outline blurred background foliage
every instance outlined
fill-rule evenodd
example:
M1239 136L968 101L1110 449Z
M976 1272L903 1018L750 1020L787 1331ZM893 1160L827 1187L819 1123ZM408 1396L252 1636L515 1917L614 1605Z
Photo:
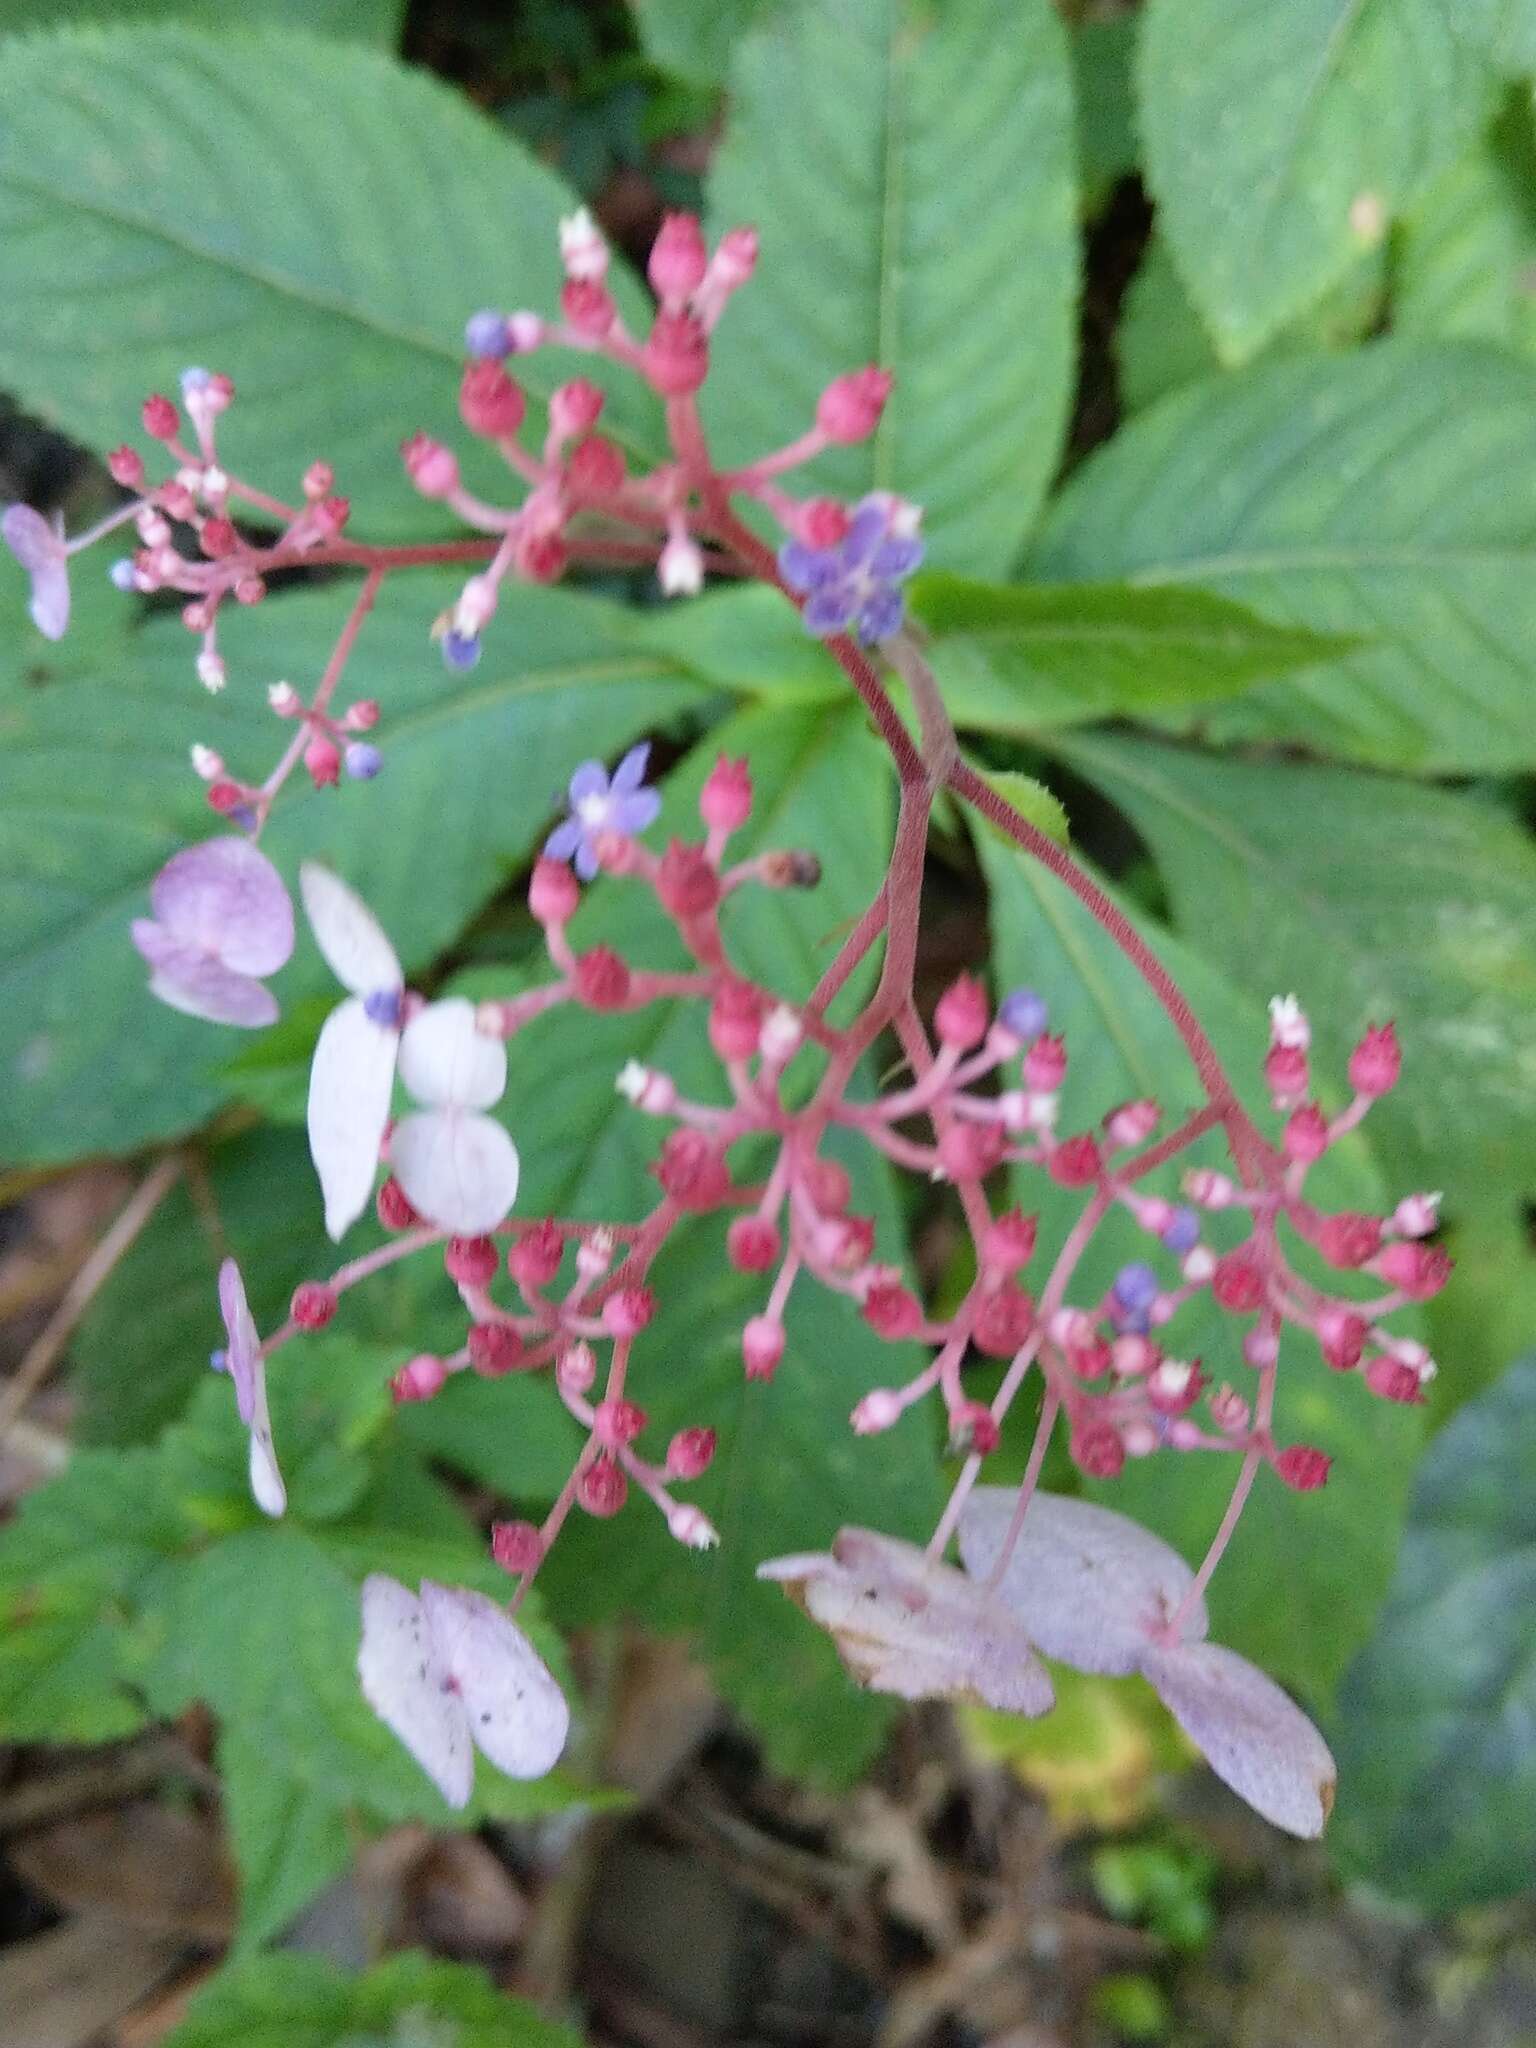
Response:
M189 360L233 375L232 458L274 489L326 454L369 538L433 530L398 474L402 432L451 431L463 317L553 295L557 216L585 199L636 268L666 206L759 226L761 271L722 327L706 416L727 459L790 438L835 370L879 357L899 380L876 442L825 458L826 489L898 488L927 506L932 566L914 599L968 749L987 770L1047 784L1076 845L1166 955L1240 1077L1255 1075L1268 996L1295 987L1313 1014L1325 1094L1364 1023L1397 1018L1406 1078L1334 1173L1337 1207L1440 1187L1456 1277L1422 1322L1442 1369L1423 1414L1387 1409L1301 1354L1286 1377L1291 1424L1337 1459L1323 1497L1262 1488L1214 1590L1218 1629L1308 1700L1340 1753L1336 1875L1417 1909L1510 1909L1536 1862L1536 1365L1536 1047L1536 0L632 0L0 0L0 448L4 493L84 515L111 491L96 460ZM490 1584L480 1532L494 1504L535 1508L558 1488L571 1446L539 1387L456 1382L429 1408L391 1412L380 1388L403 1351L452 1340L452 1291L408 1273L352 1299L334 1332L274 1377L295 1512L280 1530L256 1526L224 1404L205 1382L218 1258L237 1251L263 1320L329 1261L301 1130L304 1077L328 979L306 945L280 979L284 1024L250 1047L147 1003L123 930L163 858L206 826L189 740L253 767L266 756L264 684L317 673L345 610L334 582L284 590L230 627L228 693L204 699L175 613L122 601L85 560L69 639L41 643L9 578L0 668L0 1225L23 1250L43 1201L95 1174L109 1204L171 1157L175 1184L70 1335L61 1433L18 1436L20 1506L0 1538L0 1740L114 1742L203 1709L240 1885L236 1954L175 2041L405 2039L392 2015L429 2009L464 2042L565 2039L440 1966L398 1962L354 1987L264 1946L383 1829L450 1818L352 1696L353 1587L372 1567ZM893 792L835 668L764 593L725 592L676 608L622 577L509 595L472 677L444 676L425 635L450 586L430 574L390 582L355 668L383 705L387 771L375 786L290 793L269 837L281 866L331 856L379 910L417 984L505 990L537 966L519 883L574 759L652 737L677 821L718 749L752 753L766 842L814 847L827 877L815 899L757 909L737 937L751 968L801 993L881 873ZM700 1497L729 1539L710 1560L682 1557L636 1508L621 1533L575 1528L546 1578L543 1625L601 1644L621 1620L676 1636L703 1660L770 1774L852 1787L893 1732L751 1564L856 1520L915 1534L940 1498L942 1453L920 1417L855 1453L841 1421L891 1359L842 1304L804 1299L773 1387L742 1387L732 1337L752 1299L705 1225L661 1273L669 1335L643 1393L659 1425L708 1418L724 1450ZM1174 1957L1207 1941L1218 1863L1159 1817L1161 1789L1186 1760L1160 1708L1131 1682L1079 1681L1039 1729L966 1717L967 1755L1005 1765L1090 1852L1082 1894ZM931 850L930 987L967 962L1045 989L1074 1050L1069 1113L1140 1091L1188 1107L1183 1058L1139 984L1056 884L948 816ZM698 1070L695 1019L542 1023L519 1039L507 1107L526 1157L529 1210L635 1214L650 1144L606 1078L629 1055ZM875 1169L860 1196L939 1293L964 1280L945 1202ZM1194 1462L1138 1467L1117 1497L1197 1555L1225 1482ZM571 1774L522 1789L492 1777L467 1824L604 1807L601 1685ZM1170 2031L1166 1969L1102 1967L1081 2023L1130 2041ZM601 889L582 927L661 961L668 934ZM615 430L638 453L659 446L654 408L616 392ZM20 1361L47 1290L25 1281L7 1331ZM1188 1340L1219 1372L1228 1342L1216 1325Z

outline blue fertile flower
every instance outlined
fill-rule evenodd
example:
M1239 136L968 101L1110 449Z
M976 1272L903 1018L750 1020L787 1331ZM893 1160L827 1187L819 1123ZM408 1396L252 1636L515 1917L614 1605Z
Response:
M1045 1001L1033 989L1021 988L1013 991L1004 998L999 1011L999 1020L1007 1031L1020 1040L1033 1040L1044 1032L1049 1017Z
M1133 1262L1121 1268L1113 1283L1113 1293L1123 1309L1133 1315L1141 1313L1149 1308L1159 1292L1158 1276L1151 1267L1141 1262Z
M480 659L482 650L478 636L464 634L450 629L442 636L440 647L445 666L457 671L463 672L474 668Z
M483 310L474 314L466 324L465 339L467 353L473 358L501 360L510 352L510 342L505 315L497 311Z
M1198 1243L1200 1235L1200 1225L1198 1217L1192 1209L1181 1206L1176 1208L1161 1234L1161 1241L1169 1250L1181 1255L1188 1253Z
M815 636L825 638L850 630L867 647L897 632L905 615L901 584L921 563L925 549L916 535L899 531L896 515L900 504L884 494L873 494L859 501L843 539L832 547L814 548L796 540L785 543L778 556L780 570L790 588L805 598L803 616L806 627Z
M346 747L343 758L345 771L350 779L371 780L379 774L383 764L382 755L377 747L367 742L353 741Z
M632 837L650 827L660 811L660 795L643 784L650 746L645 742L628 751L610 777L598 760L582 762L571 777L568 790L570 815L552 832L543 849L546 858L573 861L576 874L584 881L591 881L598 872L597 841L606 832Z

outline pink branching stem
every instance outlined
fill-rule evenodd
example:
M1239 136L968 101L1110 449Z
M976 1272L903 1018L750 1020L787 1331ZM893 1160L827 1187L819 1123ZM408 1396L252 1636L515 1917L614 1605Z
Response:
M449 1233L432 1225L423 1225L403 1233L372 1251L338 1268L326 1284L338 1296L375 1273L430 1246L443 1243ZM268 1357L282 1345L301 1332L301 1326L290 1317L261 1345L263 1357Z
M1036 1488L1051 1434L1059 1411L1059 1396L1047 1385L1035 1434L1011 1519L997 1558L985 1582L989 1589L995 1588L1002 1578L1022 1531L1027 1510Z
M387 572L378 566L369 570L329 657L310 704L282 758L261 787L258 808L257 837L276 796L304 752L311 736L309 718L323 716L349 659L363 625L375 603Z

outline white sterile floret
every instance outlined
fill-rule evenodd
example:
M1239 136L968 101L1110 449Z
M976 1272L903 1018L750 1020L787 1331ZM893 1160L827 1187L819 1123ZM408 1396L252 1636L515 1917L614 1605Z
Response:
M1274 1045L1293 1050L1307 1051L1311 1043L1310 1023L1297 997L1292 994L1272 998L1268 1006L1271 1023L1271 1038Z
M830 1554L795 1555L760 1564L757 1577L779 1582L810 1618L828 1631L849 1674L868 1688L911 1700L932 1697L966 1700L1030 1716L1042 1715L1054 1702L1053 1688L1026 1632L998 1599L950 1566L928 1559L916 1546L870 1531L846 1527L835 1536Z
M634 1059L629 1059L621 1069L615 1079L615 1091L637 1106L649 1085L650 1071Z
M583 206L559 221L559 243L562 266L569 278L582 280L600 280L605 276L609 260L608 246L590 211Z
M520 1177L519 1155L504 1126L484 1114L504 1094L507 1074L505 1044L476 1030L474 1005L465 998L451 998L426 1006L405 1028L399 1048L399 1072L406 1089L424 1108L401 1119L390 1136L390 1160L396 1177L412 1205L432 1222L463 1235L484 1235L504 1219L515 1200Z
M463 1808L472 1794L475 1748L509 1776L528 1780L548 1773L564 1749L570 1716L560 1689L528 1639L499 1605L480 1594L423 1581L419 1598L394 1579L376 1573L365 1580L362 1593L363 1631L357 1666L365 1699L432 1779L450 1806Z
M335 1242L364 1210L370 1197L389 1114L400 1037L399 1022L405 982L401 965L386 935L365 904L329 869L313 861L301 864L299 889L320 952L350 995L327 1019L318 1040L311 1070L307 1115L310 1150L324 1196L326 1229Z
M795 1011L786 1004L777 1004L766 1016L760 1029L759 1046L761 1057L771 1065L778 1065L788 1060L799 1046L803 1037L803 1026Z

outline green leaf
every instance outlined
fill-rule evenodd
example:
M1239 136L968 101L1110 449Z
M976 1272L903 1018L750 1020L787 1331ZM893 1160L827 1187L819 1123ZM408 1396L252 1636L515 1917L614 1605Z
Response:
M1095 736L1059 743L1067 759L1123 809L1154 851L1179 925L1257 1001L1294 989L1315 1020L1315 1071L1325 1092L1340 1096L1349 1048L1367 1022L1395 1019L1405 1052L1404 1081L1371 1112L1370 1140L1398 1194L1412 1187L1444 1188L1452 1205L1524 1176L1536 1137L1536 851L1525 833L1479 798L1340 769L1232 762L1199 752Z
M1224 361L1242 363L1340 277L1463 142L1479 110L1482 79L1433 0L1293 0L1279 9L1260 0L1150 0L1142 15L1139 79L1147 174L1165 238Z
M1359 1381L1329 1372L1312 1344L1292 1333L1279 1379L1277 1426L1283 1440L1316 1442L1338 1461L1325 1492L1302 1498L1264 1471L1210 1590L1214 1633L1299 1689L1317 1696L1336 1678L1369 1629L1390 1574L1420 1427L1412 1414L1371 1398ZM1050 1004L1051 1030L1065 1033L1071 1061L1063 1094L1063 1129L1091 1128L1114 1104L1148 1095L1159 1101L1169 1131L1202 1100L1191 1062L1140 975L1067 889L1046 870L986 834L976 836L989 891L993 962L998 988L1032 985ZM1196 1563L1216 1530L1237 1472L1237 1460L1169 1452L1129 1464L1120 1479L1087 1491L1154 1528ZM1121 904L1183 988L1252 1113L1271 1126L1258 1075L1268 1035L1263 1004L1245 996L1188 946ZM1200 1357L1214 1384L1252 1382L1238 1350L1238 1326L1204 1295L1169 1325L1168 1346L1178 1357ZM1100 1229L1069 1298L1087 1303L1101 1299L1123 1262L1150 1258L1172 1283L1173 1261L1118 1210ZM1041 1215L1041 1249L1033 1272L1043 1276L1083 1203L1033 1169L1018 1169L1013 1190L1025 1209ZM1308 1191L1328 1207L1379 1205L1380 1187L1363 1153L1328 1165ZM1212 1135L1181 1156L1180 1164L1225 1164L1221 1141ZM1275 1600L1274 1560L1288 1559L1287 1598ZM1151 1192L1174 1193L1177 1169L1148 1184ZM1209 1220L1206 1233L1219 1249L1227 1248L1220 1219Z
M217 1758L222 1784L224 1820L240 1872L240 1904L235 1953L246 1953L278 1935L317 1893L349 1867L354 1846L346 1812L320 1787L273 1769L262 1731L230 1725L220 1733Z
M1099 211L1118 182L1136 171L1139 163L1133 71L1137 24L1130 14L1109 19L1080 21L1070 35L1077 117L1079 164L1085 211L1091 215Z
M0 0L0 33L11 34L22 28L62 26L66 21L125 25L159 19L178 20L194 27L227 29L230 19L226 0ZM323 35L394 48L398 42L405 0L245 0L240 17L240 26L309 30Z
M1404 218L1394 239L1393 326L1397 332L1422 336L1475 338L1502 344L1527 356L1536 354L1536 306L1530 286L1536 258L1536 125L1527 89L1513 89L1499 118L1468 152L1441 174Z
M1536 1328L1536 1241L1529 1218L1530 1175L1521 1180L1491 1181L1476 1200L1458 1205L1447 1218L1442 1241L1455 1261L1454 1283L1426 1307L1432 1352L1447 1365L1436 1384L1429 1419L1432 1427L1443 1425L1462 1403L1477 1396L1496 1381Z
M777 0L630 0L647 54L656 65L696 83L711 86L723 85L737 41L775 6Z
M933 637L927 650L951 715L961 727L1015 733L1227 698L1256 681L1323 662L1350 650L1349 640L1271 624L1243 607L1201 591L1111 584L997 585L936 573L919 578L913 589L913 607Z
M1451 28L1508 74L1526 74L1536 71L1536 4L1531 0L1439 0L1439 4Z
M186 635L174 618L146 625L93 674L38 688L0 681L0 872L0 1152L17 1162L127 1149L195 1127L237 1089L223 1069L242 1048L242 1036L173 1012L146 995L144 968L127 935L157 869L179 847L219 829L185 760L191 739L216 747L235 772L259 781L287 737L265 705L264 680L275 675L312 685L347 614L348 591L331 586L275 599L229 622L230 688L210 702L191 677ZM354 655L356 686L381 700L385 770L376 782L317 792L300 773L283 793L263 843L291 883L304 856L330 859L381 916L409 972L427 964L538 843L570 771L586 754L610 753L707 700L707 688L631 641L624 609L571 591L508 589L479 669L448 677L426 635L456 582L420 572L387 583ZM306 933L301 931L294 959L273 984L286 1003L337 990Z
M1454 771L1515 768L1536 761L1536 572L1536 370L1477 347L1383 342L1338 360L1280 360L1178 393L1141 417L1086 463L1061 498L1031 568L1041 578L1121 579L1145 586L1201 586L1248 605L1276 624L1362 636L1364 647L1324 669L1257 687L1231 706L1202 708L1198 723L1211 738L1268 737L1401 768Z
M1529 1623L1536 1600L1536 1358L1528 1356L1454 1418L1432 1446L1419 1474L1397 1574L1378 1630L1344 1683L1332 1739L1340 1765L1340 1797L1331 1840L1346 1873L1367 1879L1386 1893L1438 1911L1502 1898L1526 1890L1536 1853L1536 1641Z
M0 323L0 382L29 408L91 446L109 447L134 431L142 398L203 359L232 376L241 396L219 434L224 459L259 486L288 497L311 459L328 458L354 504L359 533L416 536L443 523L404 482L398 439L418 427L459 440L456 395L464 319L479 306L548 301L559 283L555 230L574 197L554 175L441 83L373 51L284 29L252 34L229 26L223 8L215 36L172 24L59 30L10 46L0 84L0 239L11 253ZM610 429L633 447L657 445L654 403L628 378L616 381ZM540 400L570 369L558 354L539 352L519 373ZM619 265L613 279L627 316L642 317L645 297ZM495 478L492 459L471 450L469 477Z
M582 2048L577 2035L542 2019L524 2002L501 1995L481 1971L411 1953L390 1958L362 1975L348 1976L317 1956L286 1954L253 1957L221 1972L197 1994L184 2020L164 2039L163 2048Z
M1169 391L1202 378L1220 368L1215 346L1184 288L1164 240L1155 232L1125 296L1115 338L1121 402L1128 413L1139 412ZM1319 300L1284 326L1260 353L1263 357L1352 348L1374 331L1382 315L1387 270L1385 245L1379 244L1361 256Z
M1069 821L1063 805L1048 787L1034 778L1017 771L990 771L982 769L977 771L994 791L1014 808L1026 821L1065 847L1070 841ZM1000 843L1011 848L1014 843L1001 828L985 817L979 817L980 827L996 836Z
M711 214L716 227L754 221L762 236L758 273L724 320L704 406L722 460L740 464L802 433L811 421L819 391L836 373L875 361L895 373L896 388L874 441L824 458L809 473L825 489L854 495L878 485L919 501L935 562L1001 573L1028 532L1057 460L1070 404L1076 265L1072 119L1066 37L1047 0L957 0L937 10L913 0L805 0L742 38L733 71L730 127L710 179Z

